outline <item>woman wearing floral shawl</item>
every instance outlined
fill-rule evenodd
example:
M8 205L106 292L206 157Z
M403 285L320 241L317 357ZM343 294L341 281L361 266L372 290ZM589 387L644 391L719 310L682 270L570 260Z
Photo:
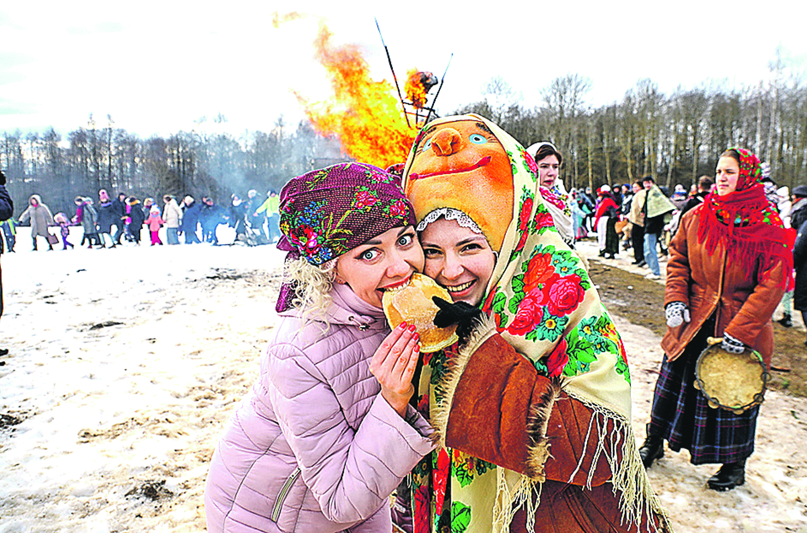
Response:
M426 355L419 381L419 410L428 413L441 439L439 449L417 467L413 474L415 532L444 531L476 533L494 531L667 531L671 529L643 471L630 424L630 379L624 347L578 256L564 244L540 195L535 162L513 138L483 117L469 115L442 119L429 124L419 133L404 172L404 186L421 227L443 216L483 234L496 258L478 304L488 319L477 324L458 349ZM454 298L468 291L467 285L448 287Z
M760 163L754 153L736 147L723 153L719 160L716 173L716 191L707 196L702 204L686 213L670 246L665 296L665 311L668 329L661 343L665 353L656 387L647 438L639 451L646 466L664 455L663 442L667 438L671 450L689 449L692 464L720 463L723 467L707 481L710 488L720 491L730 490L744 483L746 459L753 453L756 422L759 410L757 406L738 415L726 410L709 408L706 397L693 387L696 360L706 346L706 337L722 337L724 350L741 354L747 345L761 353L766 366L770 367L773 344L772 315L782 297L793 266L793 231L785 228L775 209L766 198L760 179Z

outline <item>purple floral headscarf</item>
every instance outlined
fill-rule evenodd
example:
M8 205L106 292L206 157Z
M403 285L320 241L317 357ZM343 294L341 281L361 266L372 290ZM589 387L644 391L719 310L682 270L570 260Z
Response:
M303 256L313 265L320 265L339 256L390 229L415 224L414 210L401 189L400 178L379 168L364 163L342 163L308 173L294 178L285 185L280 196L280 228L283 235L277 245L279 249L288 252L287 261ZM286 310L293 294L293 287L285 283L276 307L279 311Z

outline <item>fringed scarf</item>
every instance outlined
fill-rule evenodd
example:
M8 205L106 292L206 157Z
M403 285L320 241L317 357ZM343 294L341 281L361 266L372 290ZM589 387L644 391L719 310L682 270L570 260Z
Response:
M482 308L495 322L502 337L533 363L541 375L563 378L566 393L590 406L596 415L591 420L588 454L579 461L605 454L611 467L613 488L619 491L623 522L638 526L643 516L665 516L649 484L637 450L631 424L630 376L624 345L579 257L563 242L539 190L537 167L520 144L495 124L477 115L438 119L422 130L413 147L404 174L404 188L409 196L414 187L434 188L433 181L408 179L413 162L437 126L460 121L480 121L502 146L510 160L511 176L498 176L501 182L512 180L512 210L493 222L507 228ZM439 505L433 511L433 530L443 531L441 526L450 524L450 530L471 533L507 532L515 512L522 507L533 517L534 505L540 505L540 484L524 476L454 450L434 451L432 479L422 475L415 494L416 510L420 501L444 503L444 485L450 485L450 512L446 524ZM450 195L443 195L444 206L459 209L476 221L486 236L494 233L481 221L474 185L463 178ZM424 398L431 405L442 400L434 390L447 370L446 354L432 354L424 364L432 369L421 376L421 384L432 389ZM419 221L429 215L413 200Z
M698 240L711 255L719 243L726 248L730 260L741 264L745 272L752 272L758 266L754 264L761 257L764 262L759 265L760 271L769 271L769 267L780 261L784 264L783 284L787 282L793 269L793 249L795 237L792 230L785 227L776 209L765 196L764 186L761 182L760 162L756 155L742 148L729 148L740 156L739 175L735 191L722 196L714 192L708 195L702 205L702 212L698 229Z

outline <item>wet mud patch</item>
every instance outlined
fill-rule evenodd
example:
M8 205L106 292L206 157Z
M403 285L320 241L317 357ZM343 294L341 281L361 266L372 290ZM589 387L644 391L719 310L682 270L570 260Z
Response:
M126 497L142 497L155 502L172 498L175 494L165 487L166 480L145 480L139 483L125 494Z
M667 329L663 308L664 296L664 285L656 281L648 280L641 275L604 264L596 258L589 258L589 273L592 280L597 286L601 299L610 313L620 316L635 324L646 327L662 338ZM774 389L788 391L799 396L807 396L807 346L805 346L805 332L795 328L785 328L774 322L775 349L772 360L771 380L768 386Z

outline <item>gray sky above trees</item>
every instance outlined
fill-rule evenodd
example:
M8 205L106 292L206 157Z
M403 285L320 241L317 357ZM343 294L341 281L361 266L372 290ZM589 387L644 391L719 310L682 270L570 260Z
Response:
M287 124L294 124L303 116L291 89L315 101L328 94L324 70L312 59L317 17L323 17L339 42L360 45L376 79L392 79L373 18L377 17L401 82L410 67L442 75L451 54L455 54L438 105L443 114L480 98L491 78L502 77L526 107L541 105L541 90L557 77L575 72L592 80L587 102L596 106L619 100L641 78L650 78L668 95L679 85L690 88L713 79L729 87L755 86L769 77L768 65L781 45L783 58L798 75L807 76L807 42L803 30L807 3L782 0L725 3L706 0L669 2L529 2L524 8L495 11L496 7L515 3L441 2L239 2L203 4L164 0L158 2L52 1L6 2L0 9L0 131L43 131L51 125L62 133L86 124L90 112L101 127L109 114L117 126L142 136L192 130L203 116L209 125L221 113L229 122L215 126L237 134L246 130L269 130L282 113ZM313 17L273 28L271 22L274 11L287 12L291 6Z

